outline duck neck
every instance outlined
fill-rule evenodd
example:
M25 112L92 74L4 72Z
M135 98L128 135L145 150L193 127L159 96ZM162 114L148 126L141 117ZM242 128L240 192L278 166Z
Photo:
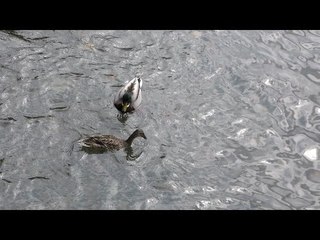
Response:
M126 142L130 147L132 143L135 138L139 136L137 131L136 131L132 133L126 141Z

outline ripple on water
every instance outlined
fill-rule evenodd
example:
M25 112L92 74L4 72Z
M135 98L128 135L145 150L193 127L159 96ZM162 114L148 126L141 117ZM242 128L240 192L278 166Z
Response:
M320 101L319 90L320 36L319 31L224 31L100 31L0 31L0 153L0 187L1 195L0 208L17 209L248 209L319 209L319 159ZM71 144L83 134L113 134L117 136L126 136L138 127L144 130L148 138L147 143L135 142L133 147L139 156L131 162L127 161L125 152L86 155L76 147L72 148ZM118 87L138 74L143 77L143 101L140 109L123 121L119 121L112 100Z
M307 179L312 182L316 183L320 183L320 171L315 169L310 169L306 171L305 174Z
M310 161L314 161L319 160L318 155L318 151L320 150L316 147L312 148L310 148L305 150L303 154L303 156L309 160Z

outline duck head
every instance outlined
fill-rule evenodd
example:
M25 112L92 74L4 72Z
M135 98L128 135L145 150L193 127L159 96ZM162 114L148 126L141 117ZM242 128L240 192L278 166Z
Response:
M123 112L125 113L129 107L132 101L132 94L126 93L123 96L123 102L121 103L122 111Z
M138 129L134 131L126 141L129 146L131 145L133 140L137 137L141 137L145 139L147 139L147 138L144 133L142 129Z

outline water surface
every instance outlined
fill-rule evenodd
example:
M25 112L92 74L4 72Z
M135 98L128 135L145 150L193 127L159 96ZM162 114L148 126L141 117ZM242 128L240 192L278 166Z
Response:
M319 209L320 181L320 31L80 31L0 31L0 209ZM137 128L143 129L148 139L136 139L132 147L134 157L130 159L125 151L99 154L85 154L75 143L81 136L95 134L111 134L125 139ZM125 121L119 121L113 103L114 95L122 84L136 76L143 78L142 106Z

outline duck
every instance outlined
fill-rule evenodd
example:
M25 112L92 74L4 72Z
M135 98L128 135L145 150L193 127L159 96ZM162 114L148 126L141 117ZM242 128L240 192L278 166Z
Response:
M114 105L117 109L117 110L123 114L126 113L131 113L139 107L141 103L142 99L141 91L142 85L142 79L139 77L135 77L130 81L125 84L118 92L115 96L114 101Z
M138 137L143 137L141 138L147 139L142 129L136 129L126 140L118 138L112 135L96 135L84 138L85 139L80 139L78 142L81 147L88 149L106 151L117 151L123 148L130 148L134 139Z

